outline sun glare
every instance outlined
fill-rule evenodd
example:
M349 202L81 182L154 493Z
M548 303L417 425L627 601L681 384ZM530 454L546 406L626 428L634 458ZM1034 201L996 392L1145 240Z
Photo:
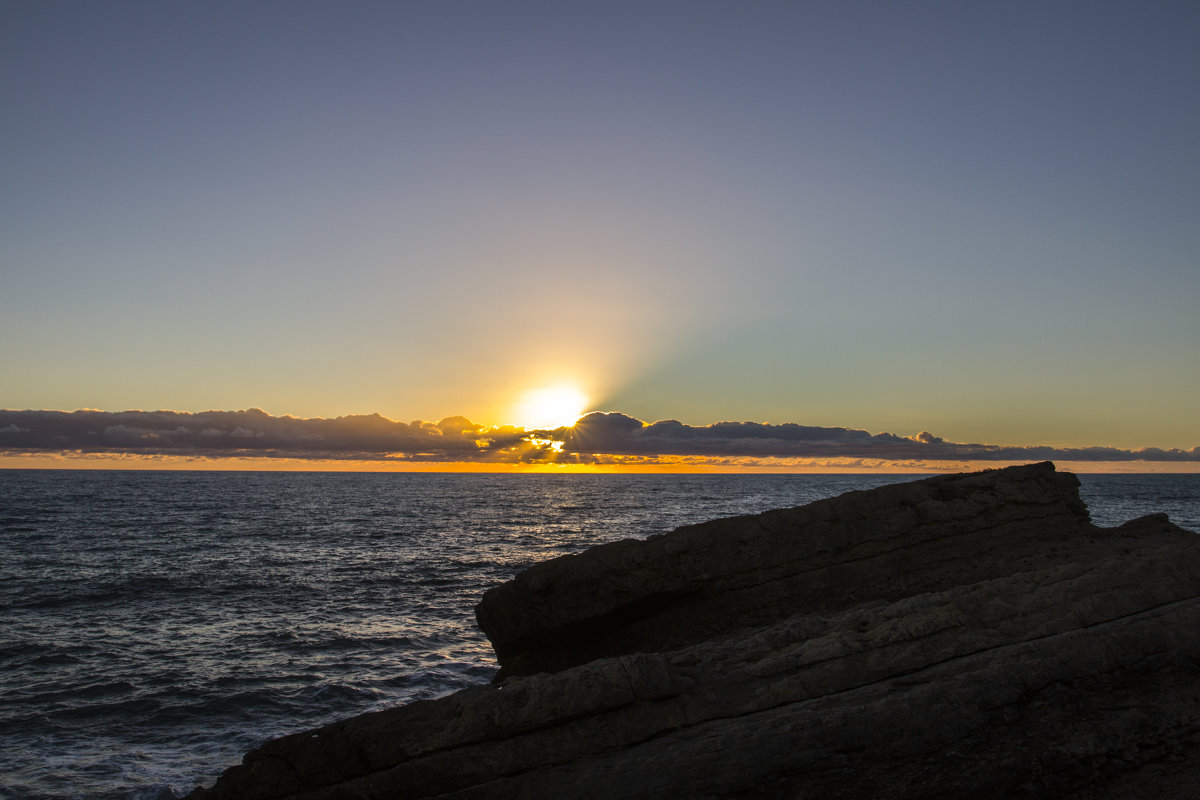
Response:
M568 384L529 391L523 397L518 407L516 423L528 430L541 429L551 429L572 425L583 415L588 398L577 388Z

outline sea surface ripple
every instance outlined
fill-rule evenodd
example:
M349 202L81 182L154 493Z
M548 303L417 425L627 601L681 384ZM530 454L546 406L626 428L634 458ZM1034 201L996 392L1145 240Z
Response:
M212 781L247 750L273 737L323 724L345 716L443 694L489 680L494 673L490 647L474 624L473 607L485 590L533 563L606 541L662 533L682 524L781 507L905 479L894 475L510 475L2 470L0 485L0 796L9 800L81 798L150 800L175 796ZM1200 531L1200 475L1176 476L1080 476L1095 521L1109 526L1154 511L1167 511L1178 524Z

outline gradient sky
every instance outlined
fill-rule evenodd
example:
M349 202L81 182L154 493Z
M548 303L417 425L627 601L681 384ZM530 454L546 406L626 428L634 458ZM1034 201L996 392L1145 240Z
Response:
M636 2L3 2L0 24L0 407L12 409L252 409L312 418L377 413L397 421L464 416L480 424L505 423L526 390L563 381L577 383L595 407L646 420L792 422L1010 445L1194 448L1200 436L1200 4L1189 2Z

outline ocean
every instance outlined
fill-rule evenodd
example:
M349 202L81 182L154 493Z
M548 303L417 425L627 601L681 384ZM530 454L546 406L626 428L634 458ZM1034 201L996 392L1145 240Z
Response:
M911 478L889 475L554 475L1 470L0 475L0 799L164 800L210 783L245 752L265 740L371 710L443 694L490 680L494 672L489 645L474 623L473 607L485 590L538 561L608 541L665 532L682 524L782 507ZM1082 475L1083 495L1097 524L1114 525L1145 514L1164 510L1181 526L1200 532L1200 474L1184 475Z

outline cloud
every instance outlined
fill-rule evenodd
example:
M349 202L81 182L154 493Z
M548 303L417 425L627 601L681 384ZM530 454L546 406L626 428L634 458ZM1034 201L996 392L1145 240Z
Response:
M595 453L637 455L663 455L797 457L831 456L848 457L910 457L907 452L924 444L887 433L873 435L865 431L836 427L817 427L788 423L776 425L751 422L720 422L705 426L689 426L673 419L648 424L623 414L595 412L580 419L573 428L562 429L563 451L571 453Z
M1044 446L1023 447L949 442L924 430L910 437L847 428L729 421L694 427L672 419L648 423L618 412L592 412L570 427L534 432L511 426L485 427L459 415L431 421L396 422L376 414L326 418L275 417L257 408L238 411L95 411L0 410L0 451L11 455L31 453L137 454L145 456L242 457L335 460L541 464L783 466L817 462L898 464L921 461L1112 461L1200 462L1200 446L1190 450L1149 448L1132 451L1109 447L1059 448Z
M1200 448L1164 450L1155 448L1128 450L1106 447L1073 448L1023 447L948 442L926 431L908 437L836 427L817 427L788 423L775 425L750 422L720 422L705 426L689 426L675 420L647 423L616 412L595 412L580 419L574 427L559 429L552 434L563 443L563 453L587 455L747 457L772 458L866 458L893 461L911 459L957 459L995 461L1046 460L1101 461L1147 460L1160 461L1200 461Z
M90 453L136 452L145 454L363 459L432 457L447 460L473 460L499 449L523 443L523 435L515 430L490 432L462 417L451 417L436 423L417 421L411 423L395 422L376 414L331 418L274 417L259 409L236 411L179 412L175 411L0 411L0 449L12 452L49 451L74 451Z

